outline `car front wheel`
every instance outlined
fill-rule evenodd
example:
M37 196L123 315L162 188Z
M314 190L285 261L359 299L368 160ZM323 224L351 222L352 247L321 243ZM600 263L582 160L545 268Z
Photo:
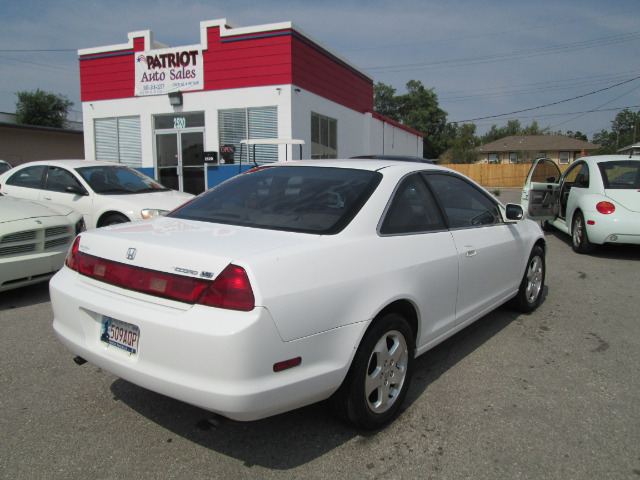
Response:
M595 247L589 240L588 237L584 217L582 213L578 211L574 218L572 228L572 247L575 252L580 253L589 253L593 251Z
M129 222L130 220L125 216L121 214L117 213L112 213L114 214L110 214L103 219L98 226L101 227L112 225Z
M511 301L511 306L517 310L526 313L533 311L537 308L541 300L544 285L546 269L545 256L543 248L537 245L532 250L517 294Z
M410 383L415 351L415 344L412 331L405 319L397 313L391 313L378 320L366 334L357 351L349 372L342 385L331 399L332 406L341 418L360 428L371 430L381 428L393 420L399 413Z

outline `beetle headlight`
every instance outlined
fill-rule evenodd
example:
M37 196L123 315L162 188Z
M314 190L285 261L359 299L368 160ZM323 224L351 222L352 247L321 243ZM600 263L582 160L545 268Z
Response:
M141 211L141 215L143 219L148 219L153 218L165 215L170 212L168 210L154 209L144 209Z

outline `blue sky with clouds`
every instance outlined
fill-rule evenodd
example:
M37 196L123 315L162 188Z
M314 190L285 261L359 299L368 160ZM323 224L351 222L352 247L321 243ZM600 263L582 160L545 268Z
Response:
M74 102L72 117L81 120L77 49L126 43L128 32L150 29L156 40L170 46L200 44L199 21L225 18L242 27L290 20L315 39L365 70L377 81L393 86L402 94L407 80L418 80L435 91L450 121L473 121L482 134L494 124L501 126L513 118L528 126L535 119L540 126L560 130L581 131L589 136L608 128L616 113L623 108L640 109L640 6L639 0L570 0L560 1L482 0L456 1L406 0L246 1L147 0L123 1L8 0L2 3L0 22L0 112L15 112L16 91L40 89L63 94Z

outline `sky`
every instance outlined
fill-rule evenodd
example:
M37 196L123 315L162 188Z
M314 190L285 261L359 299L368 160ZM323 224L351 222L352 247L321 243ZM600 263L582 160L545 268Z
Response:
M73 103L69 119L82 121L77 50L86 48L126 43L129 31L151 30L155 40L172 47L200 44L200 22L223 18L242 27L290 21L314 39L367 72L374 82L390 85L401 95L408 80L417 80L435 92L449 122L475 123L480 136L494 125L500 127L517 118L524 127L536 121L541 128L585 133L591 141L593 134L611 128L611 122L622 108L640 110L640 0L577 0L551 1L495 0L443 1L421 0L285 0L281 1L235 0L146 0L130 1L2 0L0 20L0 112L15 113L18 91L42 90L67 96Z

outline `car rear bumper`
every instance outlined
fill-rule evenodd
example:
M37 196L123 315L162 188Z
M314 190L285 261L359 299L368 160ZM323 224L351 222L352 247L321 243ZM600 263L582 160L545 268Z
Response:
M354 350L367 324L363 323L335 329L294 341L283 342L267 309L259 307L250 312L237 312L195 305L191 306L168 301L162 301L90 280L64 267L49 283L54 317L53 327L62 343L82 358L137 385L237 420L254 420L297 408L327 398L337 389L347 372ZM100 341L102 316L114 318L140 327L138 353L133 355ZM301 365L275 373L273 364L301 356Z
M590 242L598 244L609 243L640 244L640 214L635 212L629 212L622 216L610 216L597 213L585 215L587 232Z

